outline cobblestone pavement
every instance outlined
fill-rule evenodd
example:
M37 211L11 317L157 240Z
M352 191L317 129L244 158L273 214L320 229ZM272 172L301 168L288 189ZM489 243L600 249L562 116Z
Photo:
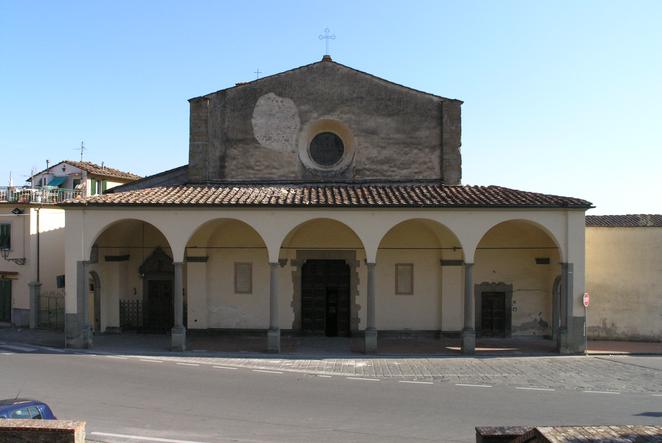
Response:
M643 363L630 357L532 357L478 358L458 357L436 358L266 358L193 356L161 356L144 357L165 361L193 363L226 367L289 372L316 375L403 379L459 384L468 384L592 391L662 394L662 357L647 357Z

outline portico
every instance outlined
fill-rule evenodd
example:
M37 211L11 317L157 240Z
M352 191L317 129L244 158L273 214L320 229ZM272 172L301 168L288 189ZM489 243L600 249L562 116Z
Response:
M302 323L302 270L305 262L336 259L349 267L349 334L364 336L365 352L376 352L378 331L417 333L434 331L461 335L463 352L473 353L476 334L476 285L489 280L508 281L521 293L528 286L541 286L517 298L525 313L518 311L526 321L532 311L539 311L542 322L551 323L553 281L557 275L566 275L559 332L561 349L570 352L576 349L566 345L568 327L582 311L579 301L581 293L572 291L570 286L583 287L583 272L562 271L584 267L582 252L567 246L574 236L583 236L583 210L481 209L334 209L262 209L190 208L185 211L162 208L131 208L102 205L70 208L67 212L67 281L76 283L66 285L67 341L70 346L92 346L89 324L84 324L90 308L76 286L86 286L88 272L97 272L105 289L101 303L101 329L120 328L119 300L127 298L146 300L139 268L157 247L173 262L173 306L172 349L185 349L187 328L266 332L266 351L279 352L281 330L305 332ZM250 264L250 292L237 287L237 264ZM535 257L551 250L549 265L535 265ZM550 336L554 325L522 332ZM410 267L412 289L396 279L408 278ZM517 236L517 232L532 236L530 245ZM404 272L397 274L399 265L407 265Z

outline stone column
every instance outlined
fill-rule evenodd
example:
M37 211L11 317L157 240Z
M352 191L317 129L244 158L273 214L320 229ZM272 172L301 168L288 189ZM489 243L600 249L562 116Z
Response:
M275 262L273 263L269 263L270 267L270 312L269 310L270 316L269 329L267 333L267 351L270 352L276 353L280 352L280 336L279 317L278 282L279 262Z
M573 340L583 339L583 337L574 337L577 335L572 328L573 290L572 284L573 282L573 263L561 263L562 274L561 291L560 315L561 325L559 332L559 352L562 354L570 354L575 352L575 346L573 346Z
M38 281L33 281L28 284L29 288L29 325L30 329L38 328L39 324L39 311L40 293L42 284Z
M473 263L465 263L464 303L464 326L462 334L462 354L474 354L475 350L476 333L475 332L475 306L473 288L473 280L472 275L473 267Z
M93 344L92 334L92 330L89 323L88 287L88 282L87 261L77 261L77 286L78 308L80 331L79 339L77 343L75 341L74 347L85 348L91 348Z
M174 262L174 295L173 299L174 307L174 326L171 332L171 349L174 351L182 351L186 350L186 331L183 320L183 305L184 301L183 292L183 268L184 264L181 262Z
M366 354L375 353L377 350L377 337L378 335L376 327L376 310L375 287L375 271L376 263L367 263L367 326L364 335L365 346L364 350Z

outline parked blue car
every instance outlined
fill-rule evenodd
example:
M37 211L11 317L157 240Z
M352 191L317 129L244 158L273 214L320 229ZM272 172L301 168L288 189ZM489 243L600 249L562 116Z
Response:
M17 399L10 399L0 400L0 419L40 419L55 420L56 418L48 405L35 400L15 398Z

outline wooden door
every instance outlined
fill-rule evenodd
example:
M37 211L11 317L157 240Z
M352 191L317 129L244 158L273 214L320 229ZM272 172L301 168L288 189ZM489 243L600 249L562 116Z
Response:
M309 260L302 266L302 331L308 334L332 336L350 336L350 279L349 266L342 260Z
M0 280L0 322L11 322L11 280Z
M506 313L505 292L485 292L481 294L481 329L480 334L483 336L497 336L504 337L506 334Z
M151 332L167 332L174 326L173 284L172 280L149 280L147 285L148 291L146 299L144 327Z

